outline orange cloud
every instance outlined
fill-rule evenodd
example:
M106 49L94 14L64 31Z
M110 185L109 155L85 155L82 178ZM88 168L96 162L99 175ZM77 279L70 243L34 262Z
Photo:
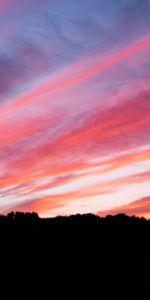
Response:
M113 215L121 213L124 213L130 215L130 216L135 215L140 217L144 217L148 219L150 219L150 197L146 197L146 198L136 201L133 202L127 205L122 205L124 206L117 207L113 209L104 211L98 213L98 215L103 216L109 215Z
M15 210L26 211L35 211L39 213L40 214L42 214L52 210L55 209L65 206L66 201L70 201L75 197L75 193L67 193L69 194L51 196L45 197L41 199L36 199L32 201L26 202L20 205L14 207Z

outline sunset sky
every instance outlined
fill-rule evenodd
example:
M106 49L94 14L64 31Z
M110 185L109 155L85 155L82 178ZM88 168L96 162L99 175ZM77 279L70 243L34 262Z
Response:
M150 0L18 0L0 0L0 213L6 213L13 210L28 211L36 211L43 217L81 213L92 213L104 216L108 214L124 213L150 218Z

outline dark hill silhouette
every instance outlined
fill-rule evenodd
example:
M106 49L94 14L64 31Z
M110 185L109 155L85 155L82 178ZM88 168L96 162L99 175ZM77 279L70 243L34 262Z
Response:
M150 221L143 218L129 217L123 214L101 218L92 214L42 219L35 213L12 212L5 216L0 215L0 249L2 284L0 290L7 294L13 290L13 294L18 293L20 287L25 292L29 293L29 286L34 295L33 299L40 295L42 299L55 299L60 296L70 299L105 299L119 296L120 299L137 299L138 295L142 299L149 299L150 245L149 246ZM53 297L49 295L55 293ZM71 295L69 292L71 287Z

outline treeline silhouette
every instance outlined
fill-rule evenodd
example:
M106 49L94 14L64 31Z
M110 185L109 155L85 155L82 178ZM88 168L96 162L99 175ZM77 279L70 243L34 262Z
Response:
M51 257L57 261L66 258L74 259L73 261L81 259L83 260L96 258L100 259L102 254L102 256L110 259L115 258L136 257L144 259L150 256L149 240L150 226L150 221L144 218L132 217L123 214L119 214L115 216L108 216L104 218L99 217L92 214L70 216L66 217L59 216L54 218L40 218L37 213L12 212L5 216L0 214L0 234L1 248L0 250L5 256L8 250L12 247L8 257L10 261L19 258L20 254L23 259L31 260L32 262L37 259L40 260L42 255L42 260L51 261Z
M37 213L10 212L7 216L0 215L0 244L1 272L3 276L3 281L2 290L9 291L6 286L11 286L14 292L18 291L15 284L19 282L19 286L28 290L28 286L41 295L41 299L55 299L55 297L49 297L50 290L55 292L55 296L62 294L70 299L104 299L119 295L121 299L136 299L140 295L141 299L149 299L150 259L150 221L143 218L132 217L122 214L102 218L92 214L63 217L49 218L40 218ZM74 290L73 294L68 294L70 289ZM54 288L54 285L62 288Z

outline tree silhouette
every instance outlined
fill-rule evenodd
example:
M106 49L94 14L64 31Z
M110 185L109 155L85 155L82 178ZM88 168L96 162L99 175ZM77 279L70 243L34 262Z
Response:
M16 291L22 283L22 290L26 291L30 283L34 293L33 300L41 294L41 299L49 299L53 289L57 293L59 298L65 296L68 291L68 286L72 286L72 291L69 295L69 299L90 299L108 299L115 297L119 293L119 298L123 299L123 294L126 299L137 299L139 295L141 299L148 299L149 274L150 270L150 247L149 243L150 221L143 218L129 217L123 214L101 218L91 214L52 218L43 219L39 217L37 213L12 212L5 216L0 215L0 244L1 270L2 278L1 285L5 292L15 288L18 281ZM54 282L57 282L57 289L54 288ZM81 291L77 288L80 282ZM58 287L62 281L62 289ZM35 291L38 292L35 298ZM63 290L66 285L64 294Z

